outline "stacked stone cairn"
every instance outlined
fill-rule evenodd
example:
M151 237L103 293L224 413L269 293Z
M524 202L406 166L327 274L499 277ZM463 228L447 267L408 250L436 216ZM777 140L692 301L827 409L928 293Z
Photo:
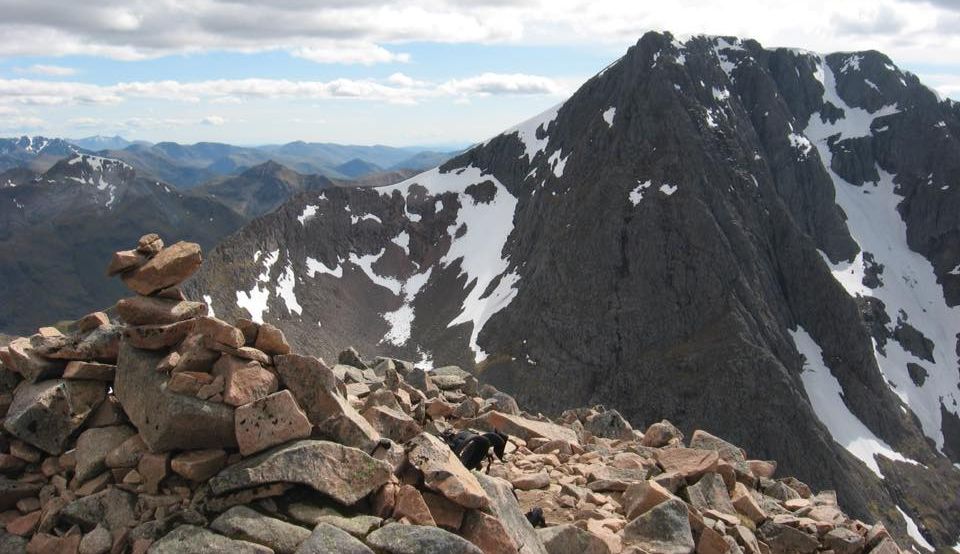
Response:
M0 413L4 414L0 450L0 552L63 553L447 553L604 554L618 552L662 554L896 553L900 551L885 529L846 517L832 492L815 493L795 478L774 479L776 463L749 459L741 449L700 430L687 441L670 422L653 423L644 433L634 430L616 411L597 408L565 412L557 422L521 411L512 397L485 385L454 365L425 371L406 361L381 357L367 362L353 348L343 352L332 367L320 359L292 353L283 333L274 326L240 319L234 326L209 315L206 304L185 299L177 286L199 267L202 255L197 244L181 242L165 248L159 236L147 235L133 250L116 253L108 269L137 294L118 302L111 313L98 312L59 328L49 327L0 349ZM495 461L486 472L467 470L439 436L449 429L507 432L510 438L505 462ZM534 507L542 510L547 526L536 530L524 515Z

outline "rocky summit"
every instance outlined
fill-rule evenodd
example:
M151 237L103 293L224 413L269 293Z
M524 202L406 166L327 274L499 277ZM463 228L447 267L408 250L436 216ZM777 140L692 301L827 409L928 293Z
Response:
M203 255L194 243L165 244L158 235L146 235L132 250L117 252L109 267L136 294L119 302L112 317L103 311L14 340L0 351L0 409L4 413L0 446L0 550L6 553L177 553L181 552L322 553L664 553L901 553L884 524L853 519L840 508L847 499L833 491L814 491L798 479L779 475L776 461L752 458L742 448L699 429L687 437L669 421L658 421L640 432L617 412L600 406L566 411L555 420L522 410L514 398L453 365L424 372L408 361L386 357L366 359L352 348L339 353L335 364L293 351L280 329L244 319L229 323L213 316L202 303L187 299L177 286L197 270ZM502 456L489 455L471 472L451 446L450 437L465 430L506 433L507 443Z
M730 440L816 487L837 490L850 512L947 549L960 542L960 372L957 365L960 306L960 105L937 95L879 51L819 53L763 46L754 40L698 35L682 42L668 33L649 33L561 104L479 144L437 168L390 187L307 192L234 234L219 245L186 288L224 317L243 317L281 327L294 347L330 358L346 343L367 353L413 360L423 369L452 363L515 397L521 406L557 417L571 407L604 404L639 429L666 417L689 436L699 428Z

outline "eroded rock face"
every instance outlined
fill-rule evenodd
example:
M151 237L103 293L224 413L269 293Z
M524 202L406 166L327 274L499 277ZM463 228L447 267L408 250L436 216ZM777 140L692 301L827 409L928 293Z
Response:
M302 440L273 449L225 469L209 481L212 494L221 495L242 489L276 482L297 483L308 486L346 505L351 505L386 483L393 470L387 463L376 459L357 449L326 441Z
M166 451L176 449L194 449L232 447L237 445L234 429L234 409L229 406L171 392L166 389L167 377L155 369L163 356L155 352L137 349L127 344L122 344L118 360L118 370L114 387L116 395L146 444L153 451Z

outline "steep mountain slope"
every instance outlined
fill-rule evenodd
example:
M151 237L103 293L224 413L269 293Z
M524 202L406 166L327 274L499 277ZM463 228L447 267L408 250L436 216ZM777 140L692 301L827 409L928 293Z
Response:
M935 546L954 545L960 532L960 473L950 462L960 462L957 281L960 277L959 111L876 52L822 55L783 49L766 50L754 41L700 37L681 44L667 34L651 33L562 104L464 153L440 167L388 188L309 192L253 223L220 245L190 287L210 297L217 315L246 316L279 324L296 344L333 357L336 345L351 341L367 353L387 353L419 359L423 365L459 363L527 404L554 414L567 407L600 403L615 408L638 427L664 415L687 430L699 427L728 437L759 455L779 459L787 471L822 487L834 487L853 513L881 517L903 534L911 523Z
M122 284L105 281L103 261L114 251L156 228L171 240L188 237L210 248L224 236L240 227L245 219L219 202L205 197L183 195L167 185L137 176L134 170L122 162L94 156L80 155L59 162L33 182L10 188L0 188L0 307L0 331L25 334L40 325L64 318L75 318L110 305L125 293ZM61 290L51 295L49 290Z
M0 138L0 171L18 167L25 167L37 171L44 171L49 168L60 159L71 155L82 150L66 141L56 138L22 136L13 138Z
M328 178L318 175L303 175L272 161L251 168L236 176L218 179L197 188L198 193L206 194L218 200L244 216L251 219L272 211L296 194L305 191L318 191L335 185Z

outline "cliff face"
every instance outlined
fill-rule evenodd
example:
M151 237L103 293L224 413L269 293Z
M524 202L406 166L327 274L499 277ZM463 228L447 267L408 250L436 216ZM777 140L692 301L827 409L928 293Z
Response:
M637 425L666 416L684 429L703 428L726 436L759 455L778 458L789 471L820 486L836 488L853 513L898 520L897 506L919 519L936 544L948 545L960 532L960 508L952 494L917 485L920 474L955 484L958 446L957 290L958 174L957 111L877 52L822 55L780 49L766 50L754 41L700 37L681 44L667 34L651 33L562 104L432 170L394 186L373 190L330 190L300 196L226 240L190 285L196 293L209 295L216 313L270 321L283 328L294 343L331 355L338 344L420 360L423 365L458 363L530 406L548 412L601 402Z

